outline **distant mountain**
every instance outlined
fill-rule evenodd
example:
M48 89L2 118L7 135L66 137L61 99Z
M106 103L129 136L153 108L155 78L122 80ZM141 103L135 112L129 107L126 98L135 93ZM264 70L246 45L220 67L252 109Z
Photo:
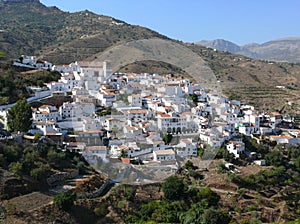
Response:
M233 53L239 52L240 51L240 47L232 42L225 40L221 39L217 39L215 40L210 40L212 41L207 40L203 40L196 43L198 44L215 49L222 51L227 51Z
M257 59L262 59L276 61L283 61L296 63L300 63L300 37L293 37L291 38L285 38L274 40L261 44L254 43L241 46L238 45L229 41L224 40L220 39L208 41L209 40L203 40L196 43L208 47L216 49L222 51L227 51L232 53L239 54L249 57Z

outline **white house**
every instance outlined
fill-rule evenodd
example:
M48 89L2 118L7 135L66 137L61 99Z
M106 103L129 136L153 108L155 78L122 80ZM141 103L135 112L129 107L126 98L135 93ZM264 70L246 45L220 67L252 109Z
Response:
M63 120L64 119L81 119L83 116L83 108L78 105L77 104L73 102L74 103L65 102L59 109L60 114Z
M207 144L211 146L212 147L220 147L224 141L224 138L219 138L221 137L217 135L219 134L212 133L210 132L206 132L204 133L200 133L200 135L199 136L201 141L205 144Z
M233 153L235 156L235 158L239 158L240 156L241 155L245 153L245 144L243 142L239 141L231 141L226 144L226 149L230 152L228 153Z
M152 117L150 111L145 109L131 109L133 110L128 110L124 111L127 118L128 119L134 120L135 122L139 121L143 121L148 119Z
M64 84L64 90L68 92L70 92L74 89L72 88L77 88L82 87L83 84L81 80L76 80L73 72L68 72L70 73L63 73L61 79L57 81Z
M146 140L148 144L152 144L156 141L162 141L162 138L158 132L149 132L149 134L146 138Z
M132 94L128 96L128 101L131 106L136 107L142 107L142 98L140 94Z
M294 130L289 130L289 133L295 137L300 138L300 130L298 129L292 129Z
M165 94L163 95L171 96L175 96L180 97L184 95L182 89L179 85L166 85L164 86L158 87L158 92Z
M92 164L96 165L98 160L100 159L101 160L104 162L108 162L107 153L107 147L105 146L87 146L83 152L83 155L87 161L91 164Z
M100 130L102 129L102 125L100 121L95 119L93 119L89 117L85 118L83 120L83 131L94 130Z
M102 130L85 130L87 131L78 132L77 137L76 137L79 142L85 142L86 145L93 146L102 145L102 138L104 134Z
M39 109L34 109L32 115L34 121L43 121L52 120L57 121L61 119L61 118L60 114L58 110L55 106L46 105L44 105L38 108Z
M44 60L39 59L35 56L30 56L22 55L19 61L15 61L13 64L15 66L25 67L30 68L35 68L48 69L52 69L53 64Z
M106 118L105 121L104 125L103 125L106 130L108 131L112 131L114 128L116 132L117 131L123 130L124 124L125 124L125 120L123 119L116 118L110 117L108 118Z
M61 82L53 82L55 81L48 83L46 85L51 92L58 91L67 91L68 89L66 88L66 84Z
M279 144L299 144L300 142L300 140L297 138L290 136L271 136L273 135L269 136L270 141L276 141L278 145Z
M153 151L153 160L156 161L174 161L175 159L175 152L171 149L167 149L169 150L161 150Z
M73 87L72 94L74 96L89 96L89 94L88 90L84 89L86 88L80 87L75 87L74 89Z
M266 161L264 160L254 160L253 163L260 166L266 166Z
M184 158L190 156L197 156L197 148L196 144L192 142L192 139L182 139L179 144L175 145L174 147L177 154L179 156Z
M68 65L53 65L52 68L52 70L57 71L61 73L65 73L73 71L72 70L72 68Z
M32 128L29 132L33 134L36 134L38 132L45 136L50 135L62 135L62 133L59 127L57 126L55 121L41 121L39 122L33 122L32 127Z
M127 146L120 144L116 145L111 145L110 148L110 154L111 158L118 158L121 154L121 153L124 149L125 151L127 150Z
M153 151L160 150L164 150L170 146L166 145L165 146L165 142L161 140L162 141L155 141L151 144L153 144Z
M126 137L129 138L133 138L139 136L143 134L143 129L137 126L124 126L123 131Z
M260 130L257 129L249 123L242 123L238 125L238 129L239 133L249 136L252 134L256 133L256 132Z
M109 107L113 106L113 104L116 100L116 96L113 90L103 90L99 92L98 91L97 98L99 102L102 106Z
M270 121L274 123L276 125L282 122L282 115L278 112L272 112L270 115Z

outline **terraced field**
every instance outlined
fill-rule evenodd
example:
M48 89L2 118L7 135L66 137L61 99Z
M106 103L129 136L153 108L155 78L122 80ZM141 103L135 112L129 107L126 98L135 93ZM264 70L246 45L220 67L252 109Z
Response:
M242 100L260 110L265 110L265 111L277 109L278 110L282 109L286 104L286 109L289 109L289 106L287 104L288 99L292 99L296 97L297 91L293 90L276 88L277 87L268 87L270 86L262 87L258 86L256 87L253 86L249 87L243 87L235 88L234 90L234 94L230 93L231 92L226 91L227 94L233 98L237 98Z

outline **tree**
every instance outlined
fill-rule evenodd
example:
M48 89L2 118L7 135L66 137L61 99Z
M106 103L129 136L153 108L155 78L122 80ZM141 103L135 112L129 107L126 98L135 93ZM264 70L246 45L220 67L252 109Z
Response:
M219 195L213 191L208 187L205 187L201 188L197 195L198 200L201 201L203 200L206 201L209 206L216 206L218 203L220 199Z
M50 164L44 164L40 163L38 168L35 168L30 171L30 176L37 180L41 180L46 179L46 178L50 172L51 170L50 166L48 165Z
M108 212L107 206L108 207L106 203L102 203L102 204L94 209L94 214L99 217L103 217L108 214L109 210Z
M219 210L217 210L211 207L211 208L205 210L202 216L202 223L211 224L217 224L221 223L223 224L227 224L229 223L231 219L229 215L223 211Z
M295 165L296 169L300 172L300 155L295 161Z
M198 99L198 95L196 94L189 94L188 98L192 100L195 105L197 105Z
M66 155L64 152L57 152L53 149L50 149L47 154L47 158L49 162L49 163L58 165L65 159Z
M185 191L185 184L183 180L177 176L174 175L167 178L162 185L162 189L164 193L166 198L169 199L174 200L178 199L182 197Z
M194 223L201 223L202 221L202 216L204 212L204 210L208 208L207 202L201 201L200 202L193 204L189 210L185 212L180 215L180 219L181 223L185 224Z
M30 104L27 103L26 99L22 99L22 100L17 101L17 103L12 107L8 110L7 120L8 130L12 132L19 131L23 132L27 132L30 128L32 124L32 112Z
M41 137L42 136L40 132L37 132L35 135L33 140L34 142L38 142L38 141Z
M184 167L188 170L194 170L195 168L193 163L189 160L185 163Z
M6 56L5 52L4 51L0 51L0 60Z
M165 144L169 144L172 140L173 136L171 135L173 134L167 133L163 135L163 139L165 143Z
M282 155L279 151L273 151L269 153L265 156L266 162L270 165L271 165L275 167L279 167L280 166L285 165L285 161Z
M22 169L23 171L22 164L19 162L14 162L9 165L9 170L13 173L18 176L21 176L22 174Z
M64 192L59 194L54 197L54 204L61 210L67 211L71 209L71 208L74 204L74 202L76 198L76 194L74 192L68 191L69 192Z

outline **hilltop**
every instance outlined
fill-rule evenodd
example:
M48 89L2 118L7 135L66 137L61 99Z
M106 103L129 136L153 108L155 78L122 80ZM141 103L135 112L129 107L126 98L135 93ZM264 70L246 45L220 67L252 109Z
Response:
M122 21L107 16L99 15L89 11L83 11L74 13L64 12L55 7L46 7L38 1L18 1L10 1L0 2L0 49L7 52L9 58L18 58L21 54L34 55L39 55L54 63L69 63L75 60L79 60L84 59L94 54L101 52L112 45L122 42L138 39L142 39L152 37L167 38L162 35L143 27L130 25Z

